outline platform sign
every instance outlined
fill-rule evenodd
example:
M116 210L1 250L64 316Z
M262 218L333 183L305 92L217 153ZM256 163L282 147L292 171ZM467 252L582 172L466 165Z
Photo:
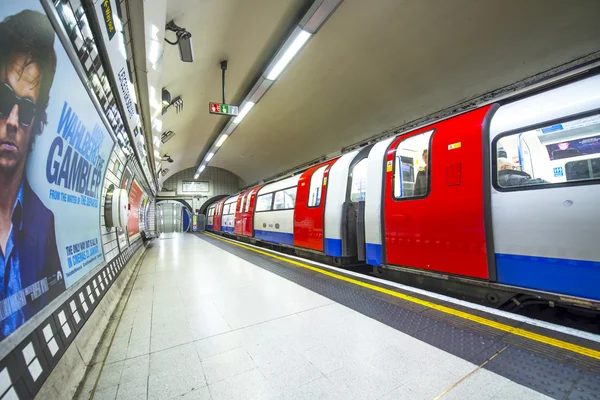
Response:
M226 115L233 116L237 116L239 112L239 108L240 107L221 103L211 103L213 102L209 103L209 112L212 114Z

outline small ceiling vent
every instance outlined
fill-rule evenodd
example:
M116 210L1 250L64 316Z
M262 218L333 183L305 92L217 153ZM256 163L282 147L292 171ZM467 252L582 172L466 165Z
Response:
M162 170L162 176L164 176L170 171L168 170L170 169L166 168Z
M161 141L163 144L165 143L172 138L175 134L176 133L170 130L166 132L164 132L161 136Z

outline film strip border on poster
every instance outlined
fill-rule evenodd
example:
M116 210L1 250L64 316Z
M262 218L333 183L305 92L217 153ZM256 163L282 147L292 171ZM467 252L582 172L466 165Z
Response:
M0 399L30 399L35 396L68 347L74 340L77 335L119 275L124 269L135 253L143 246L143 242L140 238L111 261L102 267L94 274L44 321L39 324L37 328L21 341L5 358L0 361Z

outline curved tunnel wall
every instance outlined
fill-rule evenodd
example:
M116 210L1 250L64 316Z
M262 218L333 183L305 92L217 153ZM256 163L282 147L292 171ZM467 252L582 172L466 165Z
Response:
M238 192L240 188L245 185L244 181L236 175L227 170L221 168L208 166L200 175L198 179L193 178L196 170L194 167L183 170L176 173L164 181L162 191L158 193L159 200L184 200L191 205L194 212L202 208L206 201L218 195L229 195Z
M9 237L11 251L2 256L2 269L11 271L4 279L0 317L0 397L27 399L37 396L43 398L71 398L93 359L93 355L120 296L144 248L142 234L151 235L155 230L155 181L150 171L139 124L130 112L138 107L116 82L129 82L126 60L115 59L110 51L123 36L122 32L108 33L109 25L102 25L105 13L98 12L102 2L85 11L80 0L54 3L49 0L25 0L3 4L0 10L0 31L12 33L15 45L1 50L11 56L20 45L15 38L26 36L19 28L34 25L39 27L33 40L56 57L56 74L42 74L42 87L50 87L45 112L46 124L39 124L43 117L38 109L25 133L36 139L32 151L23 153L27 164L22 173L17 169L17 193L2 188L2 197L15 195L21 207L21 229ZM115 226L107 226L105 206L108 194L115 190L123 190L122 202L113 205L129 210ZM121 16L120 3L111 0L108 7L115 17ZM40 70L51 71L53 61L48 61ZM118 76L114 73L117 65L125 65ZM0 174L7 174L7 170L0 167Z

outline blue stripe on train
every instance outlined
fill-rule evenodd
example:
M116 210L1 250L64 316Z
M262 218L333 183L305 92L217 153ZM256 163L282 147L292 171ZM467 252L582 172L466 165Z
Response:
M600 300L600 262L540 257L504 254L495 253L498 278L498 282L507 284L586 298Z
M342 243L341 239L337 239L327 238L325 240L325 254L331 256L337 257L341 257L342 255Z
M207 225L207 230L213 230L213 225L211 224L212 225Z
M223 232L227 232L232 233L234 232L234 227L224 226L222 226L221 229Z
M279 244L294 245L294 240L292 233L276 232L263 230L255 230L255 238L262 240Z
M366 260L367 264L371 265L380 266L382 263L382 245L378 244L366 243Z

